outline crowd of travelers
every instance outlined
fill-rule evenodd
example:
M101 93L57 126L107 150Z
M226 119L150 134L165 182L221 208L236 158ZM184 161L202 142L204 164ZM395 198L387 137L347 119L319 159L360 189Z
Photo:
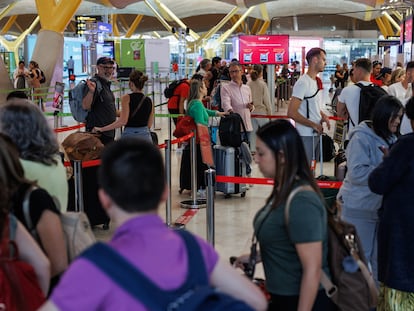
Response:
M64 166L60 146L40 107L18 92L12 92L0 108L0 254L3 261L12 244L20 257L34 269L38 285L44 296L42 310L143 310L168 309L161 298L148 296L146 287L136 284L136 273L172 297L170 302L181 304L196 295L198 286L216 287L221 294L243 305L246 310L279 310L324 311L335 310L335 306L320 285L321 274L330 275L328 260L328 225L324 199L311 169L311 160L318 156L320 135L330 127L329 116L323 108L322 83L318 76L326 67L326 51L320 48L312 48L306 53L307 72L299 77L293 88L287 114L296 124L283 120L270 121L252 114L272 116L270 93L264 80L265 69L262 65L243 66L235 59L228 64L219 57L201 60L196 74L178 85L168 103L169 113L190 115L198 125L208 126L210 117L224 117L232 113L239 113L245 125L244 138L249 141L254 160L264 177L273 179L273 189L251 222L260 248L254 261L263 263L269 302L257 286L219 256L216 250L201 238L178 233L165 225L157 209L168 197L162 154L153 144L150 133L154 114L153 102L142 91L148 78L142 71L132 70L129 79L130 92L121 98L121 110L117 111L111 85L114 61L107 57L98 58L94 77L87 80L82 105L89 112L86 121L86 131L97 134L104 146L98 173L99 185L98 196L103 208L115 226L114 234L108 243L94 245L73 262L69 262L60 215L68 206L67 171ZM354 61L349 71L346 64L336 66L335 87L342 90L338 98L337 115L349 121L347 150L347 173L337 197L342 207L342 219L356 226L370 271L380 292L377 310L414 310L414 284L411 222L413 197L409 188L414 181L414 162L411 152L413 148L414 108L412 85L414 81L414 62L391 69L376 61L362 58ZM387 93L376 102L370 118L359 122L359 87L355 83L379 85ZM26 77L36 81L36 62L30 62L31 73L21 63L15 73L16 85L26 86ZM202 281L187 275L198 252L203 260L197 263L203 274ZM290 194L297 188L305 185L310 189L294 196L289 205L289 224L285 223L285 211ZM251 258L251 253L236 258L235 267L243 267ZM115 141L115 129L124 127L121 139ZM8 278L4 265L0 263L0 278ZM25 201L30 205L29 223L24 211ZM17 305L19 300L18 289L10 295ZM197 185L202 191L205 187L201 175ZM289 75L284 65L280 75ZM202 163L198 144L198 161Z

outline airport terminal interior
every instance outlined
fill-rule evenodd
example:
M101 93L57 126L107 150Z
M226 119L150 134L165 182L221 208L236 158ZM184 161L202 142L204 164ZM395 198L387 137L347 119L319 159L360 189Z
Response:
M152 131L156 133L160 144L172 139L167 106L163 91L172 80L193 76L201 60L218 56L229 63L234 58L241 60L247 69L251 64L247 55L241 53L240 42L242 36L287 38L286 45L280 54L281 60L267 63L267 55L261 55L261 59L270 71L266 77L272 101L273 116L286 117L292 88L281 80L281 70L285 63L292 74L295 69L302 75L307 69L305 54L312 46L326 49L327 63L325 70L319 74L323 82L324 109L331 117L336 115L331 103L335 88L333 77L336 65L348 64L361 57L379 61L386 67L395 69L398 63L405 64L412 60L413 38L412 30L414 1L402 0L264 0L70 0L1 0L0 8L0 101L13 89L12 76L20 61L36 60L46 76L47 82L41 87L46 116L51 127L58 129L57 137L60 142L71 133L79 129L65 130L78 124L70 114L68 91L78 83L94 74L98 57L114 58L117 68L112 86L118 105L120 96L129 92L128 75L133 68L142 70L149 78L144 91L152 99L155 106L155 117ZM208 208L203 205L197 208L183 208L181 203L192 199L191 191L180 192L179 180L182 149L178 144L173 144L171 150L171 211L164 202L159 208L159 215L173 227L183 227L211 241L223 259L249 252L253 230L252 223L254 215L263 206L272 189L270 184L248 184L246 193L227 196L220 192L215 192L213 205ZM109 241L115 227L110 224L108 229L97 225L93 231L99 240ZM316 164L315 175L334 175L334 161ZM331 119L331 129L325 127L324 131L332 138L336 135L336 119ZM253 161L251 178L263 178L257 166ZM73 77L68 72L68 60L73 58L75 63ZM263 270L259 266L256 276L263 277ZM342 142L336 140L335 147L339 150ZM37 96L33 96L34 101L41 106ZM165 145L159 149L165 155Z

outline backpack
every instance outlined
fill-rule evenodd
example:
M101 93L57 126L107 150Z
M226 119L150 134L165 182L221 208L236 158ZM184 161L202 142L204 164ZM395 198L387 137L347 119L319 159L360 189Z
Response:
M83 99L87 92L88 87L85 80L81 80L73 89L69 90L69 106L73 117L76 121L81 122L85 122L88 114L88 110L83 109L82 104ZM97 79L92 78L91 81L96 82L96 90L99 95L103 88L101 82ZM96 91L94 95L95 98Z
M365 120L372 120L372 113L378 99L387 94L387 92L382 88L374 84L366 85L361 84L363 83L355 83L360 89L359 113L358 124ZM352 119L350 120L354 126L356 125Z
M330 273L330 277L323 271L321 271L321 283L326 293L341 311L366 311L376 307L378 296L378 291L373 278L368 269L362 246L354 225L342 221L339 216L337 203L336 201L330 206L326 205L328 217L328 261ZM298 193L304 191L314 191L310 186L299 186L292 191L287 199L285 207L285 225L288 229L289 219L289 209L294 196Z
M174 92L177 87L183 82L188 83L186 79L182 79L180 80L176 80L170 83L167 88L165 88L164 92L164 96L169 99L170 98L174 97L172 96L177 96L179 95L174 95Z
M188 135L197 128L194 119L190 116L186 115L186 116L179 117L177 122L176 127L173 133L173 137L179 138Z
M204 266L204 259L197 241L190 233L184 230L178 230L177 232L184 240L186 244L189 268L185 282L181 287L173 290L162 290L143 273L133 266L130 262L109 246L103 243L98 243L93 246L82 254L82 258L89 260L92 264L96 266L133 297L140 301L148 310L157 311L163 311L167 310L182 311L252 311L253 309L245 303L217 290L209 284L207 272Z
M6 218L2 238L0 245L0 305L2 310L15 311L36 311L46 300L45 296L39 284L34 268L29 264L19 259L19 253L15 238L17 226L17 219L12 215Z
M68 258L69 262L73 261L77 256L87 248L96 242L96 239L92 231L87 215L82 212L63 212L59 215L64 233L66 243ZM30 232L35 239L39 241L38 235L31 221L30 214L30 196L32 192L36 187L32 186L26 191L23 203L23 215ZM54 201L59 204L57 200Z
M220 120L219 129L219 136L222 147L223 146L239 147L243 141L242 136L241 126L244 132L247 132L243 121L241 117L238 113L231 113Z
M44 72L40 69L38 69L38 73L40 73L39 76L39 82L42 84L46 82L46 78Z
M214 88L211 94L212 98L212 102L211 103L212 109L215 109L220 111L224 111L222 107L221 98L221 82L219 82Z

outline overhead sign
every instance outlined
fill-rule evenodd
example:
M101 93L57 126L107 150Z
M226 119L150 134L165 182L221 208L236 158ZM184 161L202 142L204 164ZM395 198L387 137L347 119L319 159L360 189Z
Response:
M239 60L241 64L289 64L289 35L253 35L245 36L239 36Z

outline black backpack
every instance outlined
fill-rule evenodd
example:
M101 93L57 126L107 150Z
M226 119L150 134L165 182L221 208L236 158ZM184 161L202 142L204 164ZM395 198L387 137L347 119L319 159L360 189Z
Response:
M157 311L173 310L180 311L253 311L253 309L242 301L234 298L216 289L209 284L207 271L204 264L204 259L199 244L192 234L184 230L177 231L185 242L188 256L188 262L189 268L187 273L187 277L183 285L176 289L170 290L164 290L160 288L151 280L111 247L103 243L97 243L82 254L81 256L89 261L108 276L133 297L140 301L148 310Z
M221 146L240 147L243 141L242 136L242 132L241 128L243 128L243 131L246 132L246 129L243 121L241 117L238 113L232 113L220 119L219 130L219 135Z
M174 92L177 87L183 82L188 83L186 79L182 79L180 80L176 80L170 83L167 88L165 88L164 92L164 96L169 99L170 98L174 96L178 96L179 95L174 95Z
M388 93L382 88L374 84L367 85L363 85L362 83L355 84L361 89L360 92L359 111L359 115L358 124L365 120L372 120L372 112L379 98L380 98ZM350 119L351 123L355 126L356 125L352 119Z

